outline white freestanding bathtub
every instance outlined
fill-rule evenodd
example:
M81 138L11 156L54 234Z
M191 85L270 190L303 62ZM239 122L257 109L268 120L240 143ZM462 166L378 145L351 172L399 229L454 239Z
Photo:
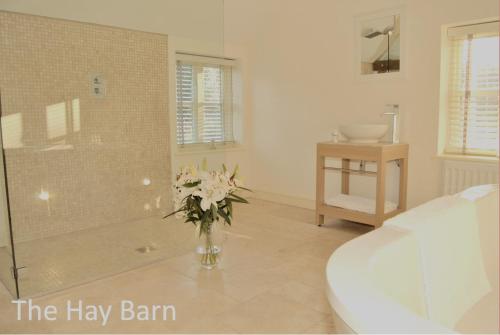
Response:
M381 228L350 241L336 250L330 258L327 267L327 294L332 307L336 328L339 333L499 333L499 248L498 185L483 185L471 188L459 194L436 199L406 212L385 222Z

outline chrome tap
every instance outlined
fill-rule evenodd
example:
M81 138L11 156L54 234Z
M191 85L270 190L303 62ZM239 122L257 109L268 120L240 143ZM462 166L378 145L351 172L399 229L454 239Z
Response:
M399 105L397 104L389 104L385 106L391 109L391 111L388 111L381 114L381 116L388 115L392 116L391 139L392 143L399 143Z

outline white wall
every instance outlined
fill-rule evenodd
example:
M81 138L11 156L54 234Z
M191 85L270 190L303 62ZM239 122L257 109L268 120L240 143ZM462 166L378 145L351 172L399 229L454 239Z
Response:
M223 43L223 0L217 0L75 0L0 0L0 9L38 15L120 27L144 31L162 33L184 38L206 41L217 44L221 52Z
M183 164L196 163L206 156L213 167L223 162L242 165L242 171L251 186L257 190L305 200L309 203L315 198L314 174L315 142L329 139L330 132L341 124L360 122L382 122L380 115L386 103L400 103L402 116L402 140L410 143L409 204L413 206L439 195L440 181L440 161L434 158L437 141L439 94L440 29L445 24L498 15L498 2L494 0L314 0L150 0L0 0L1 9L169 34L172 53L176 50L225 55L240 58L243 87L244 146L241 150L233 151L175 155L173 159L174 169ZM408 71L406 79L390 81L358 82L354 74L354 15L403 4L407 11L408 49ZM394 193L393 187L389 185L390 195Z
M497 0L312 0L225 0L225 44L238 43L246 46L248 66L251 70L248 81L253 125L251 131L252 140L249 153L252 186L258 190L312 201L315 197L315 143L329 139L331 131L339 125L360 122L382 122L380 115L388 103L399 103L402 116L401 140L410 144L409 188L409 205L413 206L440 195L441 162L434 157L437 149L438 126L441 25L498 15L499 5ZM386 81L359 82L354 73L355 50L354 27L354 16L402 4L406 7L408 71L405 79Z

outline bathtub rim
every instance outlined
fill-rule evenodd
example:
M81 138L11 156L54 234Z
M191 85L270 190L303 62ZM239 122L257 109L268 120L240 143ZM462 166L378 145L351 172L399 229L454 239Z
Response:
M408 232L390 227L383 227L352 240L339 247L329 258L326 269L327 285L327 297L333 310L354 333L431 333L450 334L457 333L452 330L444 327L428 319L423 318L382 294L378 293L369 280L368 271L370 267L369 261L371 255L388 243L399 239L408 234ZM348 267L350 271L344 271Z

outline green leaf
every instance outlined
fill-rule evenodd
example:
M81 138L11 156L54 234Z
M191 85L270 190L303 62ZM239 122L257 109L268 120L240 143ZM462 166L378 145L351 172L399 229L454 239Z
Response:
M250 192L252 192L252 193L254 192L250 189L243 187L239 186L236 188Z
M196 222L199 221L195 218L190 217L192 218L188 218L185 220L185 224L186 223L190 222L196 225Z
M178 209L179 210L174 211L163 217L163 219L164 219L176 214L176 213L181 212L185 210L185 208L184 207L186 206L184 206Z
M239 200L236 202L247 203L249 202L245 199L233 193L229 196L233 198L230 198L232 201Z
M196 182L191 182L183 184L183 187L188 188L190 188L198 186L201 182L202 181L194 181Z
M237 177L239 170L239 165L236 165L232 175L231 178L231 179L235 179L233 178Z
M233 198L229 198L232 202L237 203L245 203L245 204L249 202L245 200L246 201L244 201L237 199Z
M212 216L213 221L217 220L217 212L218 210L216 206L212 204L211 206L211 210Z
M226 223L227 222L230 226L231 224L231 220L229 216L221 209L218 210L219 215L223 217Z
M202 217L204 213L201 207L200 202L199 200L194 200L193 203L193 205L197 213L200 218Z

